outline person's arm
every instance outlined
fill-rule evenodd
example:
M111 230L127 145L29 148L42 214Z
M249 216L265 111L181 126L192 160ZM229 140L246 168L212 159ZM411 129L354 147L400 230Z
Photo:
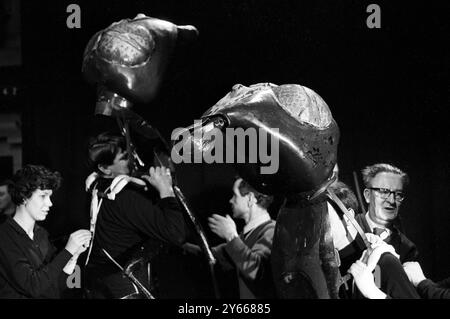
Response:
M446 288L443 287L429 279L425 279L418 284L417 289L418 292L421 297L427 299L450 299L450 290L448 287Z
M151 200L142 194L135 191L129 190L129 191L120 193L115 201L118 205L120 212L124 214L130 226L136 228L141 232L152 238L155 238L175 245L180 246L186 241L187 235L182 209L174 197L168 197L161 199L156 203Z
M175 197L172 186L172 181L169 170L163 167L152 168L149 170L150 176L141 176L146 180L159 192L160 200L156 203L136 192L129 192L129 197L124 201L122 201L122 211L129 213L133 216L135 226L149 236L180 246L186 241L187 235L182 209Z
M418 261L419 252L415 244L410 240L403 234L399 232L397 238L393 237L392 243L389 243L395 247L400 256L400 259L402 263L414 261Z
M364 297L371 299L390 299L390 297L379 289L375 284L374 277L370 268L360 260L355 261L352 265L348 271L353 277L356 285Z
M263 229L261 234L255 244L250 249L237 234L236 225L232 218L228 215L224 216L214 214L208 218L209 227L215 234L227 241L224 249L236 266L241 274L246 277L253 280L263 273L262 264L270 258L274 229L274 224L269 224Z
M420 265L418 262L407 262L402 265L408 277L412 284L416 287L419 294L422 298L429 299L450 299L450 278L447 279L438 283L436 283L431 280L426 278Z
M437 285L441 288L443 288L450 289L450 277L448 278L447 278L443 280L438 282Z
M50 262L41 264L37 269L23 252L24 247L22 247L16 242L12 242L9 237L3 238L0 248L0 262L11 285L15 290L24 295L33 298L44 297L49 288L58 286L59 280L64 268L74 255L85 248L79 248L84 244L88 244L92 234L87 230L80 230L71 234L65 248L58 253ZM46 232L40 244L51 249L52 246L48 239Z
M264 263L270 259L274 230L273 225L269 225L264 230L260 237L252 247L250 248L244 243L240 237L235 237L225 245L225 250L231 258L242 275L247 278L254 280L261 276L264 270Z
M74 255L74 257L73 255L65 266L64 265L63 271L66 275L70 275L74 272L77 262L79 256L78 255Z
M0 248L0 264L9 283L14 290L21 294L31 298L36 298L43 297L46 291L53 286L57 286L59 277L64 267L73 255L68 250L64 249L56 255L51 262L38 268L34 267L31 262L23 252L22 247L15 243L7 242L3 242Z
M385 253L390 253L398 257L393 247L380 240L378 236L372 235L374 236L368 236L368 239L371 244L371 250L365 250L359 260L352 264L348 271L353 277L355 283L360 291L366 298L373 299L391 299L391 297L379 289L375 284L373 272L381 256Z
M223 270L228 271L234 269L235 267L233 263L233 259L232 261L226 251L227 242L219 245L212 248L212 251L214 256L217 260L218 264L219 263Z

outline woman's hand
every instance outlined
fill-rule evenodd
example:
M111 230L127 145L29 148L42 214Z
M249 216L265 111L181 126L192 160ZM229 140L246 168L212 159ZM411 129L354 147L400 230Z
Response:
M78 255L84 252L89 246L92 235L90 231L88 230L83 229L76 231L71 234L65 248L68 251L73 255Z

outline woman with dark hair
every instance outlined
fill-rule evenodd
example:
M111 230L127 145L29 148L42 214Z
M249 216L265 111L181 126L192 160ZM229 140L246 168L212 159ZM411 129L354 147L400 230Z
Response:
M90 241L91 235L88 230L79 230L71 234L65 248L55 255L55 249L48 239L47 231L35 223L45 220L52 203L50 199L52 193L60 186L61 178L59 172L53 172L42 166L28 165L14 175L10 191L12 200L16 206L15 216L7 219L0 227L0 298L60 298L61 284L65 284L67 276L74 271L78 256L85 251Z

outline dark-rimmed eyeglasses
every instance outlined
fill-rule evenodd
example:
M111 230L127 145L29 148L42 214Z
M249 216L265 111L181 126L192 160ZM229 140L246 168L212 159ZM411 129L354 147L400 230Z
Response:
M384 199L384 200L388 199L391 194L394 194L394 199L398 202L402 202L405 198L405 193L402 191L393 191L389 189L385 188L379 188L371 187L367 189L370 189L376 191L380 198Z

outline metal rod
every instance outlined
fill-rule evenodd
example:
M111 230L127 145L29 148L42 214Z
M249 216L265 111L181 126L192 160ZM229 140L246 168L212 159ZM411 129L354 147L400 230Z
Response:
M172 176L173 188L175 195L179 200L192 223L196 231L200 238L202 248L207 258L210 269L213 286L216 298L219 299L220 297L220 293L218 287L217 280L215 275L214 266L216 264L216 260L212 252L204 231L201 225L198 221L196 217L192 212L184 195L180 188L176 184L176 180L174 174ZM160 165L163 166L163 163L155 151L154 154Z
M127 276L133 284L135 284L142 292L146 297L148 299L155 299L155 298L141 282L133 275L131 271L131 266L134 264L130 264L124 271L124 269L106 250L102 248L102 250L109 259Z
M360 206L361 212L364 213L366 212L366 207L365 209L364 203L362 199L361 193L358 180L357 175L355 171L353 171L353 177L355 185L355 189L357 194L358 201Z
M216 298L219 299L220 297L220 293L218 287L217 280L215 275L214 266L216 264L216 260L211 250L209 245L205 234L201 225L195 216L191 211L185 198L178 186L173 186L174 192L177 197L180 201L193 224L201 240L201 245L207 257L212 279L213 285L214 290Z
M345 214L353 226L357 231L362 238L364 242L367 249L371 249L371 245L366 236L360 225L358 223L349 212L342 202L335 194L331 189L327 189L327 195L339 208L342 212L344 214Z

